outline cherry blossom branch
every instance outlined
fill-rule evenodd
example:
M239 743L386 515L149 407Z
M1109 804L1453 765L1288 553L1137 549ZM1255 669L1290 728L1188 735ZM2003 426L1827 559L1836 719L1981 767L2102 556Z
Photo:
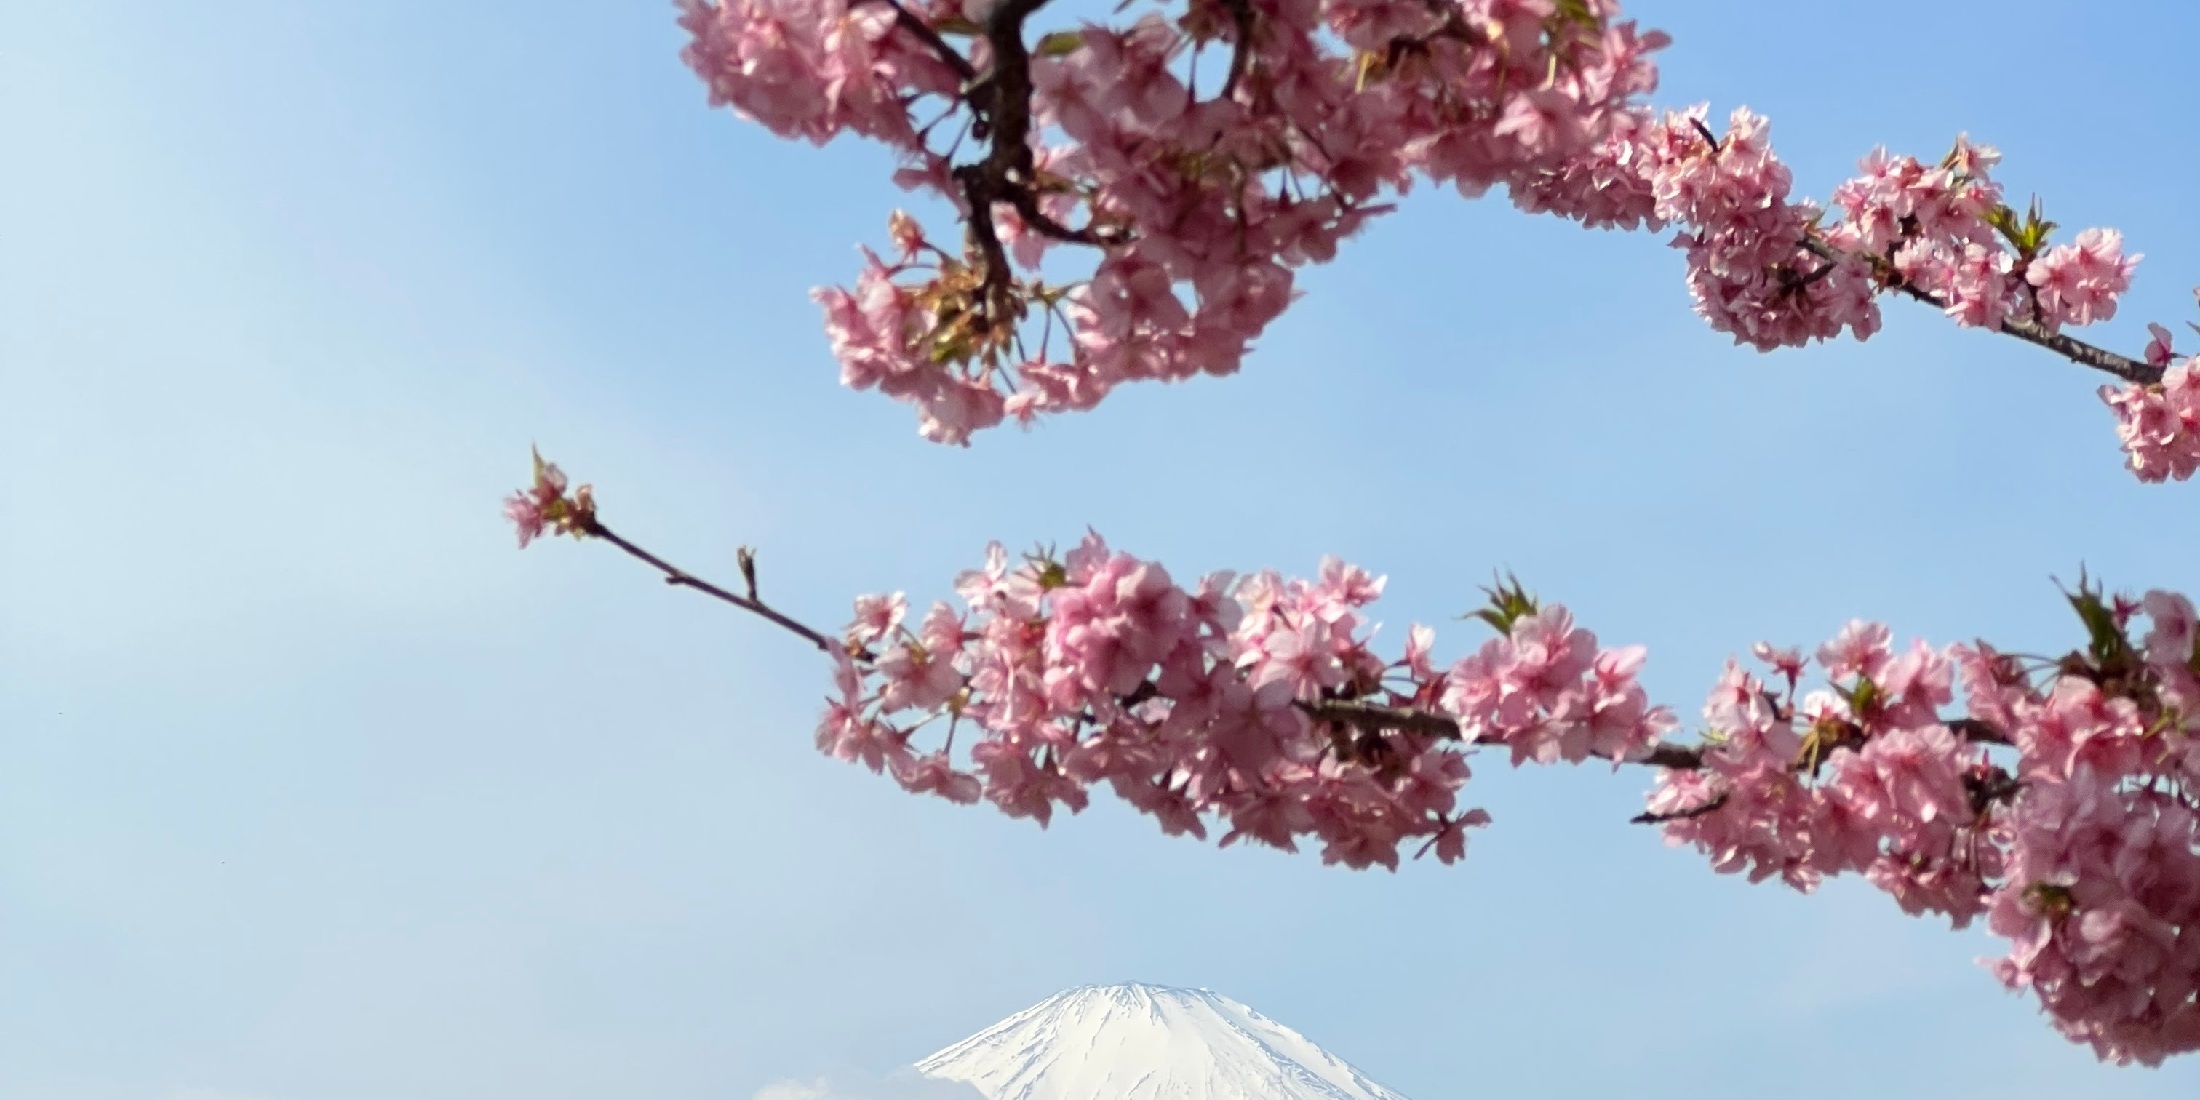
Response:
M1437 711L1394 707L1354 700L1326 700L1318 702L1297 702L1297 708L1316 720L1373 732L1396 730L1486 746L1503 744L1502 739L1486 736L1468 739L1456 718ZM1619 757L1615 762L1688 770L1702 768L1702 748L1661 742L1648 748L1643 755Z
M1402 731L1455 740L1466 740L1457 719L1437 711L1387 706L1354 699L1295 703L1298 709L1317 720L1369 731ZM1704 747L1661 742L1648 748L1645 754L1621 758L1617 762L1680 770L1695 770L1704 767ZM1942 723L1955 735L1971 743L2007 746L2012 743L2007 736L1987 723L1973 718L1954 718ZM1861 747L1865 740L1860 732L1829 743L1826 750L1838 747ZM1488 745L1502 742L1485 737L1468 743ZM1807 766L1798 763L1798 771Z
M753 550L739 547L736 559L745 584L745 596L705 580L669 562L609 528L598 518L591 485L583 485L569 495L564 473L537 455L535 484L507 502L507 515L518 525L523 546L546 531L601 539L661 573L666 584L691 589L761 618L801 638L828 655L842 654L870 664L872 653L854 643L840 641L770 606L760 598ZM1374 734L1401 732L1482 747L1509 745L1511 738L1502 732L1470 733L1457 716L1433 708L1401 707L1348 698L1294 700L1292 706L1315 722ZM1588 753L1609 760L1680 771L1704 769L1707 748L1654 741L1621 751ZM1793 764L1796 772L1814 771L1823 756L1838 748L1861 749L1868 740L1862 726L1843 721L1814 750ZM1952 734L1970 743L2010 745L2008 737L1988 723L1971 717L1942 722ZM1127 711L1164 694L1152 679L1142 679L1132 691L1113 697L1115 707ZM1516 615L1534 606L1516 587L1492 591L1498 606ZM1766 695L1775 713L1786 713L1778 700ZM1089 709L1082 718L1085 725L1100 724ZM2013 789L1995 789L1991 797L2006 797ZM1658 821L1682 819L1668 815L1650 818ZM1701 807L1687 816L1711 812Z
M760 617L804 639L826 654L850 651L846 645L764 603L758 596L751 552L745 547L740 550L741 568L748 585L745 597L689 573L611 530L595 517L592 506L570 518L571 533L602 539L662 573L666 584L688 588ZM1483 747L1504 745L1503 739L1492 736L1468 738L1455 717L1433 710L1395 707L1361 701L1342 699L1294 703L1295 707L1314 720L1371 732L1398 731L1416 733ZM1662 743L1651 746L1643 754L1618 758L1615 762L1688 770L1703 768L1703 750L1699 747ZM1126 710L1158 695L1150 680L1116 702ZM1949 723L1951 728L1985 728L1982 723L1960 720Z
M745 546L741 551L742 571L747 583L747 596L737 594L676 567L611 530L590 516L580 528L581 533L604 540L662 573L666 584L690 589L714 598L757 616L807 641L824 653L845 652L845 648L827 635L773 608L758 598L752 554Z
M826 654L860 655L821 632L764 603L759 594L754 552L746 546L737 549L737 563L744 580L746 595L739 594L702 579L670 563L611 530L598 519L592 486L583 484L569 494L567 477L555 464L544 461L538 453L533 456L534 479L530 487L506 500L505 517L516 525L522 547L547 533L603 540L662 573L666 584L693 590L760 617L805 640Z
M689 573L611 530L597 518L588 485L581 487L577 501L564 498L562 474L547 464L531 499L548 501L539 512L562 533L602 539L662 573L667 584L688 588L760 617L805 640L826 654L845 653L868 665L874 656L866 649L836 640L764 603L758 593L753 551L743 546L737 556L748 594L740 595ZM1458 718L1434 709L1391 706L1354 699L1295 700L1293 707L1315 722L1362 731L1368 737L1387 732L1409 733L1481 747L1504 747L1508 739L1495 734L1468 735ZM1686 772L1703 770L1709 746L1657 742L1623 754L1593 754L1616 762ZM1963 777L1975 815L1991 804L2011 801L2025 785L2000 768ZM1870 742L1863 729L1844 722L1838 732L1792 762L1792 771L1813 774L1834 749L1861 750ZM1630 819L1633 824L1664 824L1707 817L1727 805L1730 794L1723 791L1704 802L1678 810L1645 812ZM1955 718L1940 723L1965 743L2011 745L2008 736L1988 723L1974 718ZM1127 711L1163 693L1148 679L1114 702ZM1351 747L1340 743L1335 750L1341 760L1352 758ZM1099 726L1099 719L1088 711L1082 718L1086 726ZM1376 740L1371 747L1377 756L1388 749L1387 743ZM1779 713L1781 705L1768 695L1768 703Z
M1596 739L1533 749L1518 727L1477 718L1471 726L1452 700L1448 679L1473 675L1467 663L1445 674L1436 674L1416 692L1419 697L1444 696L1446 708L1387 705L1345 695L1370 689L1338 687L1312 699L1293 699L1289 705L1312 722L1335 730L1360 730L1358 740L1332 739L1330 751L1340 763L1380 766L1405 759L1384 734L1399 733L1476 747L1508 747L1519 761L1553 751L1575 759L1592 757L1679 772L1703 771L1716 744L1689 746L1663 742L1655 733L1662 721L1635 703L1639 731L1615 741ZM822 653L852 660L871 670L894 674L858 636L867 629L905 676L912 656L935 646L963 645L971 635L958 625L952 637L934 636L928 619L927 639L898 655L884 632L859 622L843 642L764 603L759 592L754 551L743 545L736 552L746 594L734 592L681 569L609 528L598 516L591 485L569 492L563 472L537 455L534 484L508 501L507 514L518 527L522 546L547 531L605 541L661 573L667 584L690 589L757 616L809 642ZM1809 732L1787 770L1813 779L1835 751L1864 752L1873 739L1864 719L1822 713L1809 722ZM2141 681L2125 644L2094 655L2071 653L2058 666L2102 682ZM1508 635L1523 617L1539 615L1535 602L1515 581L1489 589L1491 609L1475 614ZM2011 800L2023 785L1998 768L1964 776L1974 816L1994 802ZM1978 718L1934 719L1959 744L2012 744L2005 732ZM1110 714L1127 714L1151 700L1171 698L1158 681L1141 674L1134 687L1106 697ZM1690 822L1725 805L1725 791L1692 805L1639 815L1636 823ZM1796 721L1795 705L1770 691L1757 691L1768 713L1782 722ZM944 698L974 690L973 677L945 663L934 666L951 676ZM1090 731L1107 729L1093 702L1079 712L1077 727ZM1341 572L1338 583L1368 599L1381 588ZM1265 681L1234 667L1231 675L1243 686L1258 689ZM1598 678L1622 674L1626 657L1607 674L1600 655ZM1552 719L1533 723L1527 730L1564 725ZM1039 574L1043 578L1064 567L1050 563ZM1039 579L1040 590L1063 581ZM936 658L915 657L920 668Z
M2102 371L2131 384L2150 385L2161 382L2164 371L2162 367L2130 358L2051 329L2032 318L2008 317L1999 324L1998 331L2056 353L2079 365ZM1837 250L1813 233L1802 238L1801 247L1830 263L1859 261L1868 263L1886 287L1944 312L1949 306L1942 298L1911 283L1892 270L1884 260Z
M663 574L665 583L699 592L762 618L807 641L824 653L851 652L848 646L766 604L758 596L752 554L745 546L740 551L741 568L747 583L747 596L738 594L689 573L617 533L597 519L591 506L576 510L565 533L600 538ZM1373 732L1404 731L1485 747L1504 745L1501 739L1489 736L1468 739L1456 718L1435 710L1394 707L1354 700L1327 700L1318 702L1298 702L1293 705L1314 720ZM1686 770L1702 768L1704 759L1700 747L1661 743L1650 747L1644 755L1621 758L1617 762ZM1150 680L1117 700L1117 705L1127 709L1157 696L1157 690ZM1949 724L1984 728L1982 724L1960 720Z
M1145 16L1042 34L1029 25L1046 0L1001 0L959 8L892 0L849 21L844 2L790 7L781 0L681 0L685 59L722 104L783 136L822 143L849 132L887 144L905 159L896 182L935 191L957 207L958 240L943 250L905 213L889 220L899 261L870 256L855 287L817 290L845 383L913 404L926 439L959 446L985 428L1093 406L1121 383L1233 373L1262 332L1296 297L1296 270L1322 262L1420 180L1474 194L1526 180L1586 150L1656 82L1649 58L1667 39L1621 18L1612 0L1529 4L1500 19L1456 0L1397 0L1381 15L1221 0L1194 0L1176 19ZM916 104L938 96L984 150L959 163L927 144L941 118L920 123ZM1176 65L1186 47L1227 42L1231 60L1218 97L1207 98ZM1097 248L1090 275L1054 285L1044 279L1046 250L1061 244ZM1024 337L1045 318L1035 349Z

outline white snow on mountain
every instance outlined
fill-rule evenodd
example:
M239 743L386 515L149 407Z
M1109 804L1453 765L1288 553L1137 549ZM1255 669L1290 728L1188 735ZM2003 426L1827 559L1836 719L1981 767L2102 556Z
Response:
M1083 987L1060 993L918 1063L915 1069L929 1077L969 1083L990 1100L1405 1100L1296 1032L1227 997L1209 991L1136 984Z

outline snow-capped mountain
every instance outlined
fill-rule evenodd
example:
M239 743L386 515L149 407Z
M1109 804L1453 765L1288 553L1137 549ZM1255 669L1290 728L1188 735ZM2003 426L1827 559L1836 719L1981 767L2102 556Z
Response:
M915 1068L928 1077L969 1083L990 1100L1405 1100L1294 1031L1233 1000L1210 991L1124 984L1084 987L1060 993L919 1062Z

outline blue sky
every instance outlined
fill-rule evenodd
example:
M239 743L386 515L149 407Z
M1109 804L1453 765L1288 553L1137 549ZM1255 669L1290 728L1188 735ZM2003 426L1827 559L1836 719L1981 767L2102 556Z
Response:
M1098 412L948 450L921 443L903 407L838 389L808 288L845 280L897 201L875 149L792 145L703 104L666 6L475 0L113 6L31 1L0 13L0 472L0 1096L61 1100L748 1097L774 1079L888 1072L1067 985L1131 979L1215 988L1293 1026L1416 1100L1456 1097L2191 1097L2200 1060L2152 1072L2100 1068L1972 963L1993 941L1909 918L1855 883L1808 898L1723 877L1629 825L1645 776L1481 766L1469 793L1498 817L1461 867L1356 875L1293 856L1172 841L1111 803L1044 833L991 812L916 800L809 747L824 670L780 635L662 586L600 546L514 551L497 511L536 443L601 492L606 519L684 564L730 574L735 544L758 546L768 595L808 618L838 622L854 592L900 588L929 599L991 539L1070 541L1087 525L1176 569L1308 567L1335 551L1392 578L1385 619L1447 622L1503 566L1616 642L1649 643L1652 689L1690 714L1723 658L1758 638L1815 643L1853 614L1889 619L1899 635L2052 648L2072 636L2049 580L2086 566L2121 586L2195 588L2193 487L2141 487L2122 474L2095 380L2039 352L1894 305L1875 340L1759 357L1689 315L1678 256L1651 237L1592 234L1489 203L1421 193L1322 270L1236 379L1124 390ZM2187 73L2200 10L2162 1L2107 18L2076 4L1995 4L1992 17L1876 0L1832 7L1644 0L1633 13L1674 33L1661 101L1763 109L1803 191L1824 195L1873 144L1937 155L1959 129L2002 147L2010 190L2042 193L2065 226L2118 225L2148 258L2109 339L2136 350L2146 320L2186 321L2200 270Z

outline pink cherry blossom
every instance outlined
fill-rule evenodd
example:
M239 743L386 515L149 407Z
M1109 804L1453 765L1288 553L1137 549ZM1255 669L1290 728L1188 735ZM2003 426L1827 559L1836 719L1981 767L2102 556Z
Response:
M2130 601L2082 589L2075 599L2090 601L2122 631L2143 613L2152 623L2141 644L2148 678L2125 684L2074 670L2037 680L1988 647L1913 648L1893 657L1884 627L1853 622L1818 651L1829 677L1852 686L1794 700L1795 686L1772 690L1731 665L1705 706L1711 730L1701 769L1663 769L1647 804L1672 843L1695 846L1718 871L1779 878L1806 891L1831 874L1858 873L1911 914L1940 913L1958 927L1982 915L2011 948L1990 966L2006 984L2035 993L2055 1027L2108 1059L2152 1064L2200 1045L2200 956L2191 937L2200 926L2200 814L2189 794L2200 775L2200 731L2188 726L2180 699L2191 698L2195 614L2184 596L2156 591ZM1975 728L1961 736L1935 712L1952 699L1951 670L1960 673ZM1861 676L1884 691L1868 709L1854 712L1843 700Z
M2133 384L2123 387L2103 387L2099 394L2116 415L2118 436L2127 456L2127 466L2141 482L2186 481L2200 466L2200 374L2189 359L2169 365L2158 384Z
M1260 6L1241 81L1230 90L1204 69L1193 83L1175 63L1189 47L1237 35L1229 20L1198 12L1176 22L1152 13L1067 28L1069 46L1030 57L1028 118L1047 136L1030 147L1032 171L1046 176L1026 207L1006 201L962 213L986 219L1003 252L991 256L937 247L906 214L889 223L897 261L867 260L854 288L817 291L844 381L915 405L925 437L955 445L1002 421L1091 407L1124 382L1229 373L1294 296L1294 268L1333 259L1339 245L1421 178L1476 195L1502 184L1572 210L1594 204L1597 189L1637 195L1642 188L1609 172L1568 170L1569 159L1639 122L1633 99L1656 86L1650 57L1667 39L1620 20L1615 2L1363 5L1345 0ZM781 135L822 143L847 132L885 144L905 160L897 181L966 205L953 125L919 124L936 116L969 121L980 109L957 66L989 63L982 47L963 57L942 54L936 32L950 9L844 0L680 0L686 62L705 83L711 99ZM1092 257L1088 275L1058 284L1039 278L1065 243L1031 213L1055 224L1129 227ZM1372 64L1402 41L1417 44L1395 64Z
M2117 230L2093 228L2080 232L2073 243L2053 247L2032 263L2025 277L2037 294L2043 321L2053 327L2063 325L2086 325L2115 316L2117 298L2129 287L2131 276L2141 256L2123 254L2121 234Z
M2157 367L2165 367L2175 358L2170 331L2158 323L2149 323L2150 340L2145 350L2145 359L2148 364Z
M519 547L524 549L535 539L549 533L583 535L593 530L595 510L591 486L583 485L568 495L568 479L556 464L545 462L538 453L534 457L534 479L532 485L508 497L503 510L506 520L514 525Z
M1506 743L1515 760L1638 760L1674 724L1636 680L1645 656L1640 648L1604 649L1555 604L1522 616L1478 654L1443 672L1429 655L1433 631L1412 630L1409 658L1389 661L1371 651L1372 626L1362 616L1384 589L1384 579L1331 558L1311 582L1270 573L1209 575L1188 592L1160 565L1112 549L1095 534L1061 558L1038 553L1016 568L998 545L956 583L963 609L937 604L914 633L902 626L899 596L861 598L847 635L877 652L866 666L842 660L838 695L821 724L818 743L827 753L891 772L905 788L961 801L983 798L1009 814L1047 822L1058 807L1081 810L1094 786L1105 785L1173 833L1205 834L1207 818L1227 822L1222 844L1248 839L1287 849L1316 838L1327 860L1354 867L1397 866L1408 842L1447 861L1464 854L1465 832L1488 818L1456 801L1469 776L1465 753L1476 743ZM1435 704L1453 733L1373 729L1323 719L1319 707L1341 701L1380 706ZM942 749L918 750L904 733L929 725L951 728L968 765Z

